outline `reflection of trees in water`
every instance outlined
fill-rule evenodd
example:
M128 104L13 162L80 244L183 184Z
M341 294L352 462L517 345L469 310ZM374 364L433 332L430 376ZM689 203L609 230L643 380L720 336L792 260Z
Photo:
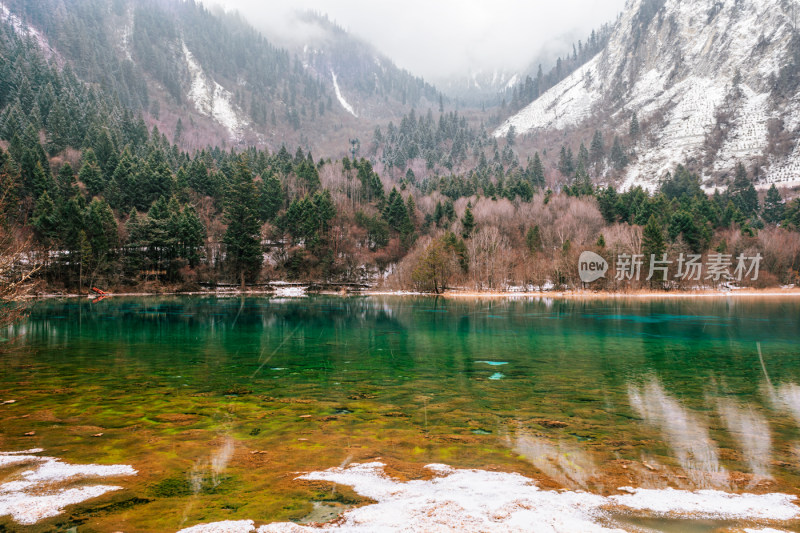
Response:
M658 380L654 379L641 386L629 385L630 403L635 412L650 425L659 429L673 452L676 459L694 486L701 488L723 488L728 486L726 469L719 462L718 451L709 434L707 425L698 414L684 407L665 391Z
M575 489L589 489L592 479L597 473L597 467L587 452L581 449L577 444L564 441L554 442L548 439L540 437L526 431L520 431L514 437L513 442L509 442L510 446L518 454L524 457L546 475L564 487Z

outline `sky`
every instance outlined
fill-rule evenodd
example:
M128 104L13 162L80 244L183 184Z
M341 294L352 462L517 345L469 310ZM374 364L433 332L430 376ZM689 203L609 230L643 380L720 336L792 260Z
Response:
M302 44L308 28L291 22L291 12L311 10L324 14L351 33L372 44L399 66L433 81L477 71L490 72L500 69L513 70L524 68L545 49L556 55L566 53L574 40L581 39L603 23L613 21L626 4L624 0L333 0L204 0L207 5L216 4L241 11L252 24L266 33Z

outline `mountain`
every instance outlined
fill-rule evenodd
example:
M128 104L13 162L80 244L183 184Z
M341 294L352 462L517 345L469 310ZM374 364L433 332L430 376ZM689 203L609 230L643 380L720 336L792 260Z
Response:
M77 77L116 99L134 113L142 113L148 126L155 126L185 148L200 148L211 145L238 147L257 145L276 150L282 145L300 145L324 155L341 156L349 147L348 138L370 135L378 123L403 115L415 106L438 106L438 91L428 83L400 69L389 60L322 17L307 14L308 21L319 27L315 40L299 51L276 45L236 13L211 10L192 0L44 0L37 2L6 0L0 3L0 20L10 24L18 34L32 40L47 57L69 65Z
M513 88L524 76L518 71L506 69L498 69L490 71L477 70L464 76L454 76L437 82L437 86L450 97L457 98L462 104L478 106L482 104L495 105L502 98L501 94Z
M308 35L301 50L295 50L301 59L306 72L322 82L333 91L340 106L348 113L355 117L379 119L383 120L397 118L414 106L427 107L439 104L439 94L437 89L423 80L396 66L391 59L380 53L371 45L353 36L323 15L311 12L300 12L295 15Z
M738 161L746 164L762 187L769 183L800 184L800 150L796 149L800 123L800 94L798 80L800 61L800 39L794 20L796 7L788 0L629 0L605 48L587 63L512 117L493 133L498 137L505 136L512 126L519 135L597 128L621 136L627 135L634 113L642 126L640 135L632 140L631 163L620 177L624 186L641 185L651 190L680 162L701 173L706 187L725 185Z

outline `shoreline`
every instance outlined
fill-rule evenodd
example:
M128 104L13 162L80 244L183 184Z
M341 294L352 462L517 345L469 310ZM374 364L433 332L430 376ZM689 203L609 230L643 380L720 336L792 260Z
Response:
M66 298L87 298L100 300L112 297L192 296L218 296L222 297L245 296L273 296L281 298L299 298L315 295L338 296L393 296L491 299L506 298L510 299L529 298L574 299L665 299L746 297L753 298L789 298L800 297L800 288L770 288L762 289L676 291L639 290L622 292L579 290L515 292L505 291L486 291L448 290L439 294L412 291L371 289L360 291L303 291L299 293L283 294L275 290L264 290L256 289L243 291L239 289L188 291L176 291L110 292L104 295L68 293L47 293L28 295L27 300Z

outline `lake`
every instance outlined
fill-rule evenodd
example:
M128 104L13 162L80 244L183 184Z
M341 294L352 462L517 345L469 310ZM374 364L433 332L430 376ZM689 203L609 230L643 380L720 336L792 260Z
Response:
M791 498L753 501L778 506L778 511L724 514L680 508L667 511L615 499L622 487L683 490L710 489L724 493L800 495L800 300L790 298L604 299L453 299L403 296L305 297L112 297L97 302L73 299L37 301L27 320L7 332L0 364L0 404L0 430L0 452L40 451L0 456L0 482L41 483L0 489L0 530L175 531L202 523L229 520L254 520L256 524L322 521L384 496L339 480L379 480L381 472L399 487L431 486L445 472L425 467L432 462L470 471L480 485L491 473L502 487L514 472L523 492L535 481L536 495L593 495L600 499L579 505L597 527L666 531L740 531L742 527L800 528ZM66 464L133 469L48 478L24 473L33 466ZM24 499L39 492L75 496L55 512L27 516ZM348 471L354 463L383 463L369 472ZM99 484L116 488L90 498L89 490ZM514 500L515 509L534 509Z

